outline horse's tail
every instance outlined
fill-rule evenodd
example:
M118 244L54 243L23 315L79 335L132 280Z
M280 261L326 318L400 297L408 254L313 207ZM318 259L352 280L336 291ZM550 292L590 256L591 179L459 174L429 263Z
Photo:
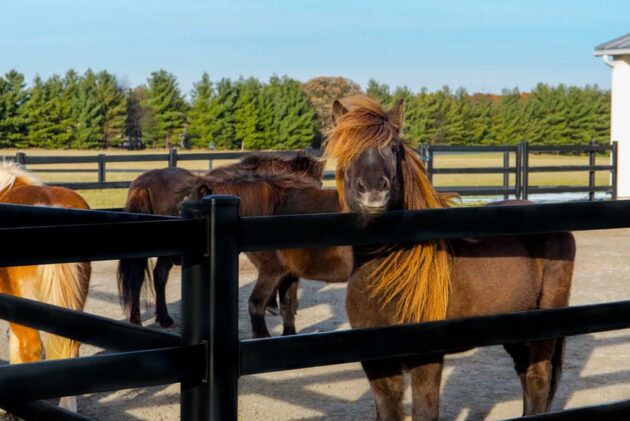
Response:
M129 314L134 301L139 295L146 277L150 277L150 272L148 266L148 258L133 258L131 259L121 259L119 263L117 272L118 284L121 305L124 311ZM125 208L125 212L153 214L153 208L149 189L130 189Z
M91 268L90 262L76 263L38 265L39 295L44 302L76 311L83 311L88 291ZM73 357L78 354L79 345L76 341L54 335L47 334L45 342L46 359L56 359Z
M91 271L91 266L89 262L75 263L41 265L37 266L38 292L41 301L54 305L77 311L83 310L87 296ZM46 359L64 359L78 356L80 344L75 340L51 334L46 334L44 340ZM76 399L72 397L66 397L61 399L61 406L76 411Z

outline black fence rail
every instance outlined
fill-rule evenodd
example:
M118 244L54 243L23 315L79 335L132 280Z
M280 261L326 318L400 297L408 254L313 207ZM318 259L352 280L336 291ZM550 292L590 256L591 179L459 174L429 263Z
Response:
M238 334L238 256L240 252L286 248L346 245L541 233L630 227L630 201L585 202L502 207L480 207L391 212L364 228L354 214L297 215L239 218L239 199L232 196L210 196L202 200L183 203L182 218L106 212L0 205L0 222L12 218L15 225L0 224L0 235L17 250L0 253L0 266L165 255L182 255L182 335L178 336L6 295L0 295L0 318L117 351L104 355L0 367L0 384L9 386L0 388L0 406L29 419L87 419L40 401L48 398L170 383L181 383L181 418L185 420L237 420L238 378L249 374L431 353L449 353L468 348L583 334L630 327L630 301L544 310L406 325L240 341ZM630 401L542 415L526 419L575 419L581 416L597 417L628 414ZM46 246L52 237L56 240L54 249Z
M586 145L542 146L531 146L527 143L507 146L463 146L441 145L421 145L419 152L426 164L429 179L433 180L434 175L449 174L453 175L476 174L502 174L502 180L500 184L488 186L437 186L438 190L458 193L463 196L502 196L506 199L510 197L527 199L530 194L561 193L588 193L589 200L595 200L595 193L600 192L608 195L613 199L617 199L617 141L609 145L590 144ZM107 173L142 173L149 169L129 168L111 168L106 165L110 163L132 163L153 162L161 166L175 167L182 161L208 161L208 171L212 169L215 161L238 159L252 154L252 152L181 153L176 149L170 149L168 153L158 154L70 156L32 156L22 152L4 158L14 160L26 166L35 165L30 171L44 173L61 173L74 174L78 173L97 174L96 181L50 183L74 189L95 189L128 188L131 181L107 181ZM435 156L441 154L466 153L489 153L502 153L502 165L494 167L465 167L451 168L435 167ZM530 177L531 173L551 172L556 173L577 171L588 173L588 182L581 186L531 186ZM588 165L534 166L530 165L530 156L537 153L580 153L588 155ZM45 164L96 164L96 168L47 168L37 167ZM610 184L596 186L596 175L598 171L610 172ZM605 165L596 165L596 155L601 153L610 155L610 162ZM333 172L326 172L323 180L334 180L335 176ZM289 156L294 155L295 151L281 151L272 153ZM309 154L320 156L321 151L309 151Z
M602 145L592 142L588 145L530 145L526 142L511 146L440 146L424 145L420 150L423 157L427 164L428 177L433 181L434 174L502 174L502 185L469 187L465 186L442 187L437 184L439 191L453 191L465 196L502 196L506 199L510 197L526 199L532 194L565 193L588 193L588 200L594 200L597 192L605 193L613 199L617 199L618 144L615 140L609 145ZM489 152L502 152L504 165L496 167L436 168L434 160L436 154L463 153L486 153ZM545 173L580 172L588 173L588 182L583 185L577 186L558 185L554 186L537 186L531 185L530 178L531 173ZM530 155L539 153L588 154L588 165L531 166ZM596 175L597 171L607 171L610 175L608 184L596 186ZM606 154L610 156L609 164L604 165L596 165L597 154Z

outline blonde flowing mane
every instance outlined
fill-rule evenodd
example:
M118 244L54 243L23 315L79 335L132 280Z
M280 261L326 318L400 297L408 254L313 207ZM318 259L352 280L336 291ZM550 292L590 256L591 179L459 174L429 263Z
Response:
M386 248L386 255L376 269L370 274L369 293L383 308L391 305L399 322L408 323L445 319L449 300L451 271L451 257L447 242L440 240L423 242L407 247L396 245ZM399 140L400 122L392 120L379 103L365 96L348 97L343 102L348 111L336 119L336 124L329 134L325 152L326 157L337 159L336 181L340 200L344 210L348 210L344 193L344 173L363 151L373 148L384 148L398 141L403 149L403 159L398 163L401 168L403 188L403 206L405 210L448 207L451 195L440 194L435 190L426 176L426 172L415 151Z
M42 185L43 183L34 176L26 171L18 164L11 162L0 160L0 194L12 188L19 180L22 184L33 185Z

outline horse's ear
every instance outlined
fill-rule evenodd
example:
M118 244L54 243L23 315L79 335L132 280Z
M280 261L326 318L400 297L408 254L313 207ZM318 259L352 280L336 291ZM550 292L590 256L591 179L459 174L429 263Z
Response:
M391 108L388 113L388 121L393 124L399 128L401 128L403 123L404 115L404 98L400 98Z
M201 199L206 196L212 194L212 190L207 181L201 179L191 190L187 196L185 200L197 200Z
M332 107L332 111L333 121L336 123L340 117L341 117L348 112L348 110L339 100L335 100Z

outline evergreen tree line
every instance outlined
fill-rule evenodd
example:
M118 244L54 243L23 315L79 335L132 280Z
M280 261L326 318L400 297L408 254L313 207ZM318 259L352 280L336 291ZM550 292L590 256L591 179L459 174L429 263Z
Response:
M128 146L135 147L162 147L172 145L207 148L256 150L265 149L296 149L320 144L332 123L331 106L335 99L363 92L358 84L343 77L319 77L303 83L287 77L272 76L266 84L254 78L224 79L213 81L204 73L187 97L180 88L175 76L163 70L152 73L145 84L134 88L124 87L112 73L87 71L81 75L71 69L63 77L54 75L45 80L37 76L28 87L23 74L12 70L0 77L0 147L24 148L28 147L85 149ZM447 87L431 93L424 87L417 93L406 87L391 88L372 79L364 92L388 105L401 98L406 99L404 136L414 144L514 144L525 140L535 144L577 144L592 141L607 143L609 139L610 93L595 86L580 87L560 85L554 87L539 83L531 92L504 90L500 95L469 93L462 88L454 91Z

